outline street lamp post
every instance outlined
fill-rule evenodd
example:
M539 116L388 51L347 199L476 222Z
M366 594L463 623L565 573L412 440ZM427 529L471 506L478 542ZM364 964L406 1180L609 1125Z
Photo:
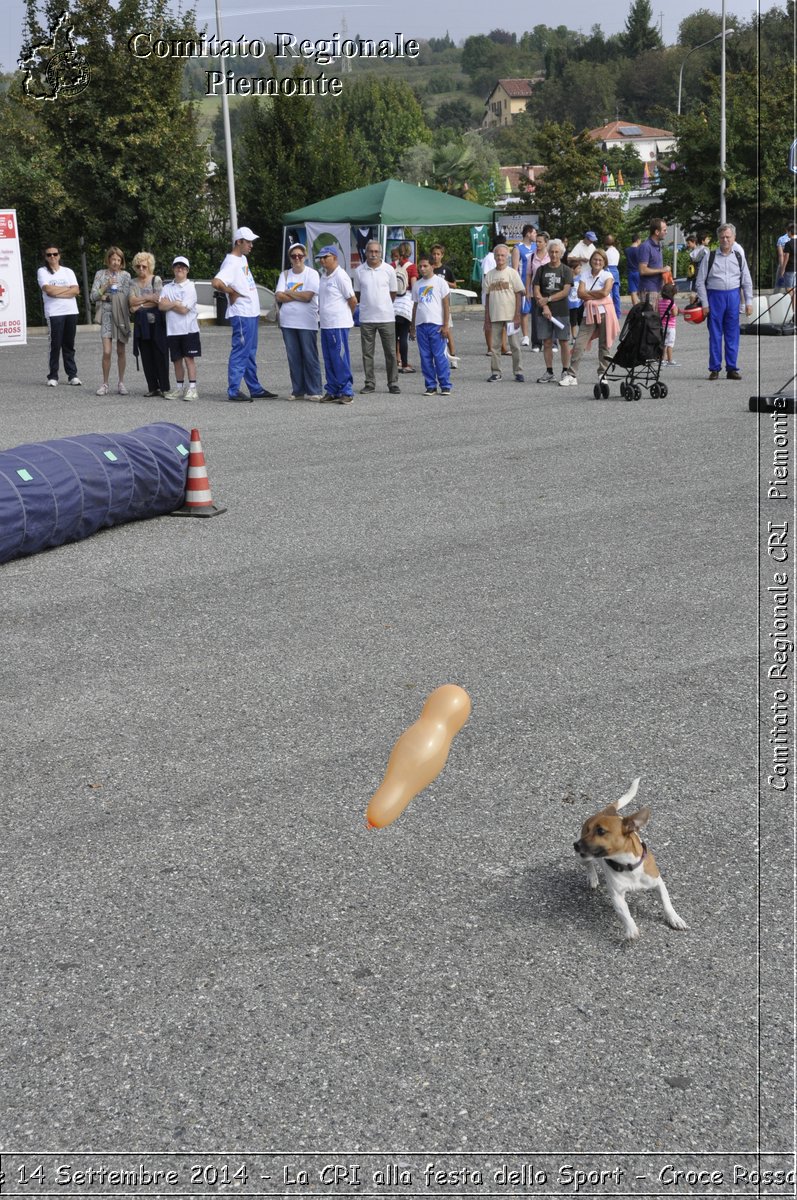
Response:
M226 161L230 217L230 235L232 239L238 226L232 148L231 132L228 99L226 89L222 88L221 96L222 106L222 114ZM220 0L215 0L216 25L218 42L222 44L222 31L220 11ZM221 56L222 74L224 71L227 56Z
M693 47L686 54L680 67L677 106L677 117L681 116L682 93L684 69L691 54L722 38L720 151L720 223L725 222L725 50L726 38L734 33L733 29L725 29L725 4L723 0L722 15L722 30L711 38ZM674 228L673 251L673 277L677 275L677 249L679 238L679 227L676 223Z
M721 107L720 130L720 203L719 207L720 225L724 224L726 220L726 202L725 198L726 182L725 174L726 168L726 22L726 7L725 0L722 0L721 57Z

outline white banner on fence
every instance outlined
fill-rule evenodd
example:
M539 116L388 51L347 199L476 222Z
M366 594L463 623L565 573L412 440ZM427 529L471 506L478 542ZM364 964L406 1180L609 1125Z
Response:
M0 345L27 344L26 310L22 270L21 251L18 233L16 210L0 210Z
M351 273L351 233L349 224L325 224L306 222L307 247L308 257L312 266L318 270L317 258L319 251L328 245L336 245L340 252L339 263L347 272Z

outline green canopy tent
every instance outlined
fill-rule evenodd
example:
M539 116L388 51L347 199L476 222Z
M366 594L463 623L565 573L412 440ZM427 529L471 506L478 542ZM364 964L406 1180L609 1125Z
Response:
M491 224L494 216L493 209L425 187L416 186L391 179L337 195L283 215L283 262L288 227L312 222L323 224L347 224L351 226L379 226L379 239L386 254L386 232L388 226L416 226L429 227Z

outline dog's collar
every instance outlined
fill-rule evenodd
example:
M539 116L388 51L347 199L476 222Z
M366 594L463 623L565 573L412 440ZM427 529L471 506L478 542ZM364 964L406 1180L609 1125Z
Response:
M642 855L637 861L630 863L618 863L609 858L604 859L604 862L612 869L617 872L626 872L635 870L642 865L647 855L647 845L642 841Z

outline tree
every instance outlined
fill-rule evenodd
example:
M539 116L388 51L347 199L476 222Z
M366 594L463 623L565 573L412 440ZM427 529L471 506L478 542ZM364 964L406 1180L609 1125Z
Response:
M623 48L628 57L635 58L643 52L661 47L662 41L659 32L652 23L652 8L650 0L632 0L624 31L622 38Z
M44 71L33 72L31 94L26 96L16 84L12 99L34 113L46 143L57 148L59 161L52 189L61 180L66 196L58 216L58 228L39 229L40 237L58 237L69 249L80 232L94 261L108 244L117 243L129 253L151 248L161 262L177 251L208 254L210 238L203 210L205 187L205 156L199 140L196 109L180 99L184 61L175 57L131 59L128 43L134 33L155 28L163 39L197 37L193 14L172 15L165 0L125 0L118 8L108 0L86 0L69 15L81 63L91 75L83 91L57 96L50 102L39 98ZM27 0L27 32L29 52L57 27L62 7L59 0L46 0L41 17L36 0Z
M462 71L472 77L487 72L494 74L496 79L506 75L505 65L507 57L506 47L500 45L484 35L475 35L467 38L464 44L461 59Z
M712 10L701 8L690 14L681 21L678 28L678 44L688 49L693 48L707 41L721 32L721 16Z
M375 182L395 175L402 156L407 148L419 142L430 142L432 136L425 120L423 110L411 87L404 80L379 78L369 75L346 84L341 95L329 105L330 114L336 114L345 127L359 162L361 182Z
M621 115L636 122L672 129L671 109L675 107L678 72L681 56L677 51L660 48L645 51L639 54L635 60L623 59L618 63L617 90L617 105Z
M550 78L535 89L528 108L537 123L569 121L578 129L591 128L603 124L607 116L615 111L619 69L616 63L595 62L587 73L581 63L572 61L565 64L560 76Z
M752 264L763 259L763 275L768 275L772 241L780 232L793 207L793 180L786 162L793 137L792 104L797 77L793 63L767 75L766 86L760 86L754 70L727 74L727 102L726 208L728 220L736 225L738 240L744 245ZM677 128L678 139L675 159L679 167L667 177L664 204L669 219L677 219L684 229L699 225L714 229L719 220L719 84L716 80L710 102L682 116ZM766 138L759 136L761 130L766 130Z
M553 235L568 234L572 240L579 240L586 229L594 229L600 233L614 232L622 226L622 209L619 200L591 196L600 177L603 151L584 132L576 136L572 124L567 122L560 124L549 122L542 126L534 140L535 161L545 165L546 169L536 186L534 199L543 223Z
M579 44L581 35L561 25L554 29L543 24L535 25L533 30L525 33L521 36L520 45L525 50L536 52L541 55L550 48L572 49Z
M517 35L502 29L493 29L487 36L493 42L501 45L510 46L516 45L517 41Z
M486 144L478 132L472 131L462 137L433 148L423 144L412 147L403 157L401 165L402 178L408 182L431 184L443 191L461 195L477 190L482 182L489 180L498 169L498 160L491 147Z
M515 116L510 125L497 127L484 131L483 139L491 145L502 164L506 165L528 163L532 162L533 150L533 140L538 128L537 121L528 110Z
M456 132L463 132L474 128L479 122L479 118L475 116L472 105L464 97L444 102L439 106L434 116L434 128L447 128Z
M282 243L282 214L342 191L350 190L374 180L365 175L340 112L331 109L327 115L314 98L305 96L277 96L267 100L255 99L247 106L236 148L236 177L238 181L238 208L248 225L262 232L258 249L275 262L280 260ZM292 74L299 78L304 71L300 65Z
M0 125L3 130L3 152L0 156L0 193L4 205L17 210L22 257L24 263L39 263L43 243L54 241L64 247L64 261L74 264L77 260L79 227L73 225L71 219L71 200L67 180L62 171L57 148L52 142L36 110L24 106L12 91L0 95ZM35 273L25 273L26 298L29 320L34 313L43 317L40 291L35 283Z

